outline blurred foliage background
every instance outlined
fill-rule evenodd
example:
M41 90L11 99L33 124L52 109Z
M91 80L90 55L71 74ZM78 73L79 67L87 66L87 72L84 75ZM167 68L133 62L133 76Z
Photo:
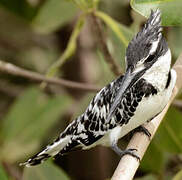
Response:
M0 60L4 62L8 62L24 69L42 74L48 77L57 77L73 81L96 85L102 87L116 77L117 71L124 72L125 64L124 60L126 46L136 32L137 33L146 19L142 15L147 17L150 13L151 8L159 8L162 12L162 22L164 26L164 34L172 51L173 64L182 50L182 11L182 4L181 0L111 0L12 0L0 0ZM19 163L25 161L30 156L39 151L54 139L66 126L75 117L84 112L90 100L96 92L89 92L85 90L65 87L52 84L41 84L27 78L13 75L0 71L0 180L66 180L71 179L86 180L109 179L112 175L119 161L119 157L108 148L99 147L86 151L80 151L74 152L55 160L50 160L39 166L29 168L19 167ZM167 114L142 161L135 178L138 180L182 180L182 96L180 93L178 97L174 102ZM111 57L109 60L115 59L116 71L112 70L109 66L107 52ZM121 140L120 144L123 149L129 140L128 136Z

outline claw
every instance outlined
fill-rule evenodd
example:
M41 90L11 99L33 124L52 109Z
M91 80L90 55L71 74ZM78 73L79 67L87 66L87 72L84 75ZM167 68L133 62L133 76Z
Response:
M122 151L117 145L116 143L113 143L111 148L122 158L123 156L128 154L129 155L133 156L134 157L139 161L140 161L140 157L136 155L133 151L137 151L138 150L133 148Z
M151 135L151 134L148 129L143 126L141 126L137 127L135 130L134 128L134 132L141 132L145 134L147 137L148 135L148 137L150 141Z
M140 157L136 155L133 151L137 151L137 149L129 149L122 151L120 155L122 159L123 156L128 154L129 155L133 156L134 157L139 161L140 161Z

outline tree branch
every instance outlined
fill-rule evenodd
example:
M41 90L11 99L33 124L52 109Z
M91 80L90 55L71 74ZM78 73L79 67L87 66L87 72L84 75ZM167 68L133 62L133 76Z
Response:
M170 105L182 86L182 78L181 80L182 74L182 54L181 54L174 65L173 68L176 72L177 74L177 79L175 87L173 91L172 96L170 100L164 110L155 118L145 126L149 131L151 134L151 139L155 135L156 131L160 124L168 109ZM114 180L132 180L135 174L137 169L139 166L139 161L132 157L133 156L125 155L120 161L111 179ZM131 149L137 149L137 155L142 159L143 156L149 145L151 140L149 140L149 138L145 135L141 133L136 133L132 138L129 143L127 147L127 149L133 148Z
M102 52L104 56L104 58L109 66L112 72L117 76L122 74L121 67L120 69L116 62L113 58L108 49L107 44L106 44L103 30L102 30L100 21L93 13L92 18L94 24L94 28L98 42L101 48Z
M64 86L70 88L78 89L83 90L91 91L94 92L99 90L100 88L93 85L82 83L75 82L67 80L66 80L59 78L51 78L45 77L45 76L38 73L27 70L24 69L16 66L10 63L6 63L6 62L0 60L0 71L8 73L14 75L20 76L22 77L31 79L37 81L42 81L53 84Z

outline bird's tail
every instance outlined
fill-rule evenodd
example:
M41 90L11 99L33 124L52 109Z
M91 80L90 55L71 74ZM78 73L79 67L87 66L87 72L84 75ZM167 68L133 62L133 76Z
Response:
M25 165L27 167L37 165L43 162L49 158L50 157L52 157L58 154L59 154L60 151L67 145L70 140L70 135L69 137L68 135L63 138L64 137L61 137L57 139L51 144L47 146L44 150L38 153L29 159L24 163L21 163L20 166Z

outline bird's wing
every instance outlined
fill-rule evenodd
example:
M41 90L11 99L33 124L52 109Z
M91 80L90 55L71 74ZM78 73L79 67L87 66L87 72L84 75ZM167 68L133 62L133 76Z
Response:
M106 133L109 128L112 128L116 125L110 123L106 123L106 118L111 106L112 102L116 95L121 83L123 76L120 76L120 77L113 81L98 92L91 101L85 112L71 123L68 126L65 130L60 136L60 138L62 138L66 136L72 136L72 140L75 141L75 144L81 144L84 146L88 146L92 144L99 139ZM69 147L62 151L62 153L66 151L71 147L73 146L68 144Z
M72 141L75 143L70 142L65 149L60 152L64 153L68 151L75 145L74 147L78 145L82 145L82 147L89 146L101 138L110 130L117 126L122 126L123 124L127 124L130 119L134 114L139 102L141 101L144 96L146 97L157 92L154 87L149 84L143 79L140 79L134 86L127 90L122 99L120 104L116 110L115 113L108 123L106 120L113 102L117 94L121 84L123 76L122 76L112 82L105 87L93 98L85 112L68 126L62 134L61 138L68 135L72 136Z

